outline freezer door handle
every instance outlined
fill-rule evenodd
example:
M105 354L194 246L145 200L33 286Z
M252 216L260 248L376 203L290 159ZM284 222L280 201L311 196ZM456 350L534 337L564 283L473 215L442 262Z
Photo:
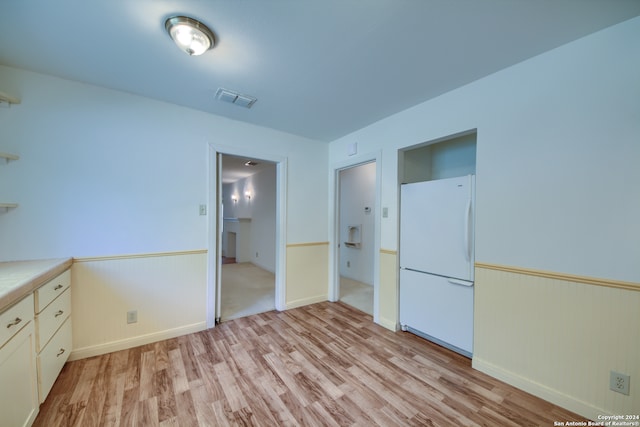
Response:
M448 282L452 284L457 285L468 287L472 287L474 283L475 282L471 282L457 279L449 278L448 277Z

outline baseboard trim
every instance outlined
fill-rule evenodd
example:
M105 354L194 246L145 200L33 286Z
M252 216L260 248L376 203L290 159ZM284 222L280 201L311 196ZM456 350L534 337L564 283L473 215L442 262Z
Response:
M167 330L152 333L97 345L75 349L70 353L69 361L77 360L109 353L116 351L127 349L143 345L192 333L201 331L207 329L206 322L200 322Z
M285 311L290 309L304 306L321 302L328 301L328 295L318 295L320 296L315 296L296 300L287 302L285 306Z
M400 329L399 326L398 322L394 320L381 317L380 316L378 324L385 328L390 330L394 332L396 332Z
M501 368L477 357L473 357L471 366L475 369L540 398L574 412L579 415L584 416L586 420L598 420L597 416L608 415L613 415L602 409L593 406L585 402L519 375L515 373Z

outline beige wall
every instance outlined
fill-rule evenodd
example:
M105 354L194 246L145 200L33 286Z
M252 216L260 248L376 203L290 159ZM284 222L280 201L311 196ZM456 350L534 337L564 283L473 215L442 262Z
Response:
M287 309L327 300L328 298L328 242L318 242L316 243L309 243L293 244L287 245L286 276L286 300L285 304Z
M72 297L73 351L70 359L77 359L132 347L205 329L206 308L205 304L206 266L206 251L150 255L88 258L77 258L72 266ZM127 324L127 314L128 310L138 310L138 323Z
M398 255L396 251L382 249L380 252L380 272L379 299L381 303L379 305L379 324L391 330L398 330L399 324L398 320L399 316L398 310L399 306L398 297Z
M87 258L76 258L72 266L72 295L73 345L72 360L88 357L152 342L206 329L206 310L207 250L197 251ZM286 297L286 307L290 308L327 300L328 286L328 242L287 245ZM127 314L128 310L138 310L138 323L127 324Z

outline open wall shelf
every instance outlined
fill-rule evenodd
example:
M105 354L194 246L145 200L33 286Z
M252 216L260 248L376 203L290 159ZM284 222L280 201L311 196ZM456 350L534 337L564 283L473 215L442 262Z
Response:
M16 104L20 104L21 100L17 98L0 91L0 103Z
M20 104L20 99L0 91L0 104L8 103L9 105L14 104ZM4 159L8 163L12 161L20 160L18 155L2 152L0 152L0 159ZM10 209L18 208L18 204L14 203L0 203L0 209L2 209L6 212Z
M20 156L16 155L2 152L0 152L0 158L6 159L6 161L18 160Z

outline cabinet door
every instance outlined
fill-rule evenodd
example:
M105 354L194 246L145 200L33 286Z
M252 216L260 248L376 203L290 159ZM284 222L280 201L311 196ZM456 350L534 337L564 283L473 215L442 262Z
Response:
M35 350L35 336L33 322L29 322L24 328L0 349L0 407L0 426L31 426L38 412L37 385Z

